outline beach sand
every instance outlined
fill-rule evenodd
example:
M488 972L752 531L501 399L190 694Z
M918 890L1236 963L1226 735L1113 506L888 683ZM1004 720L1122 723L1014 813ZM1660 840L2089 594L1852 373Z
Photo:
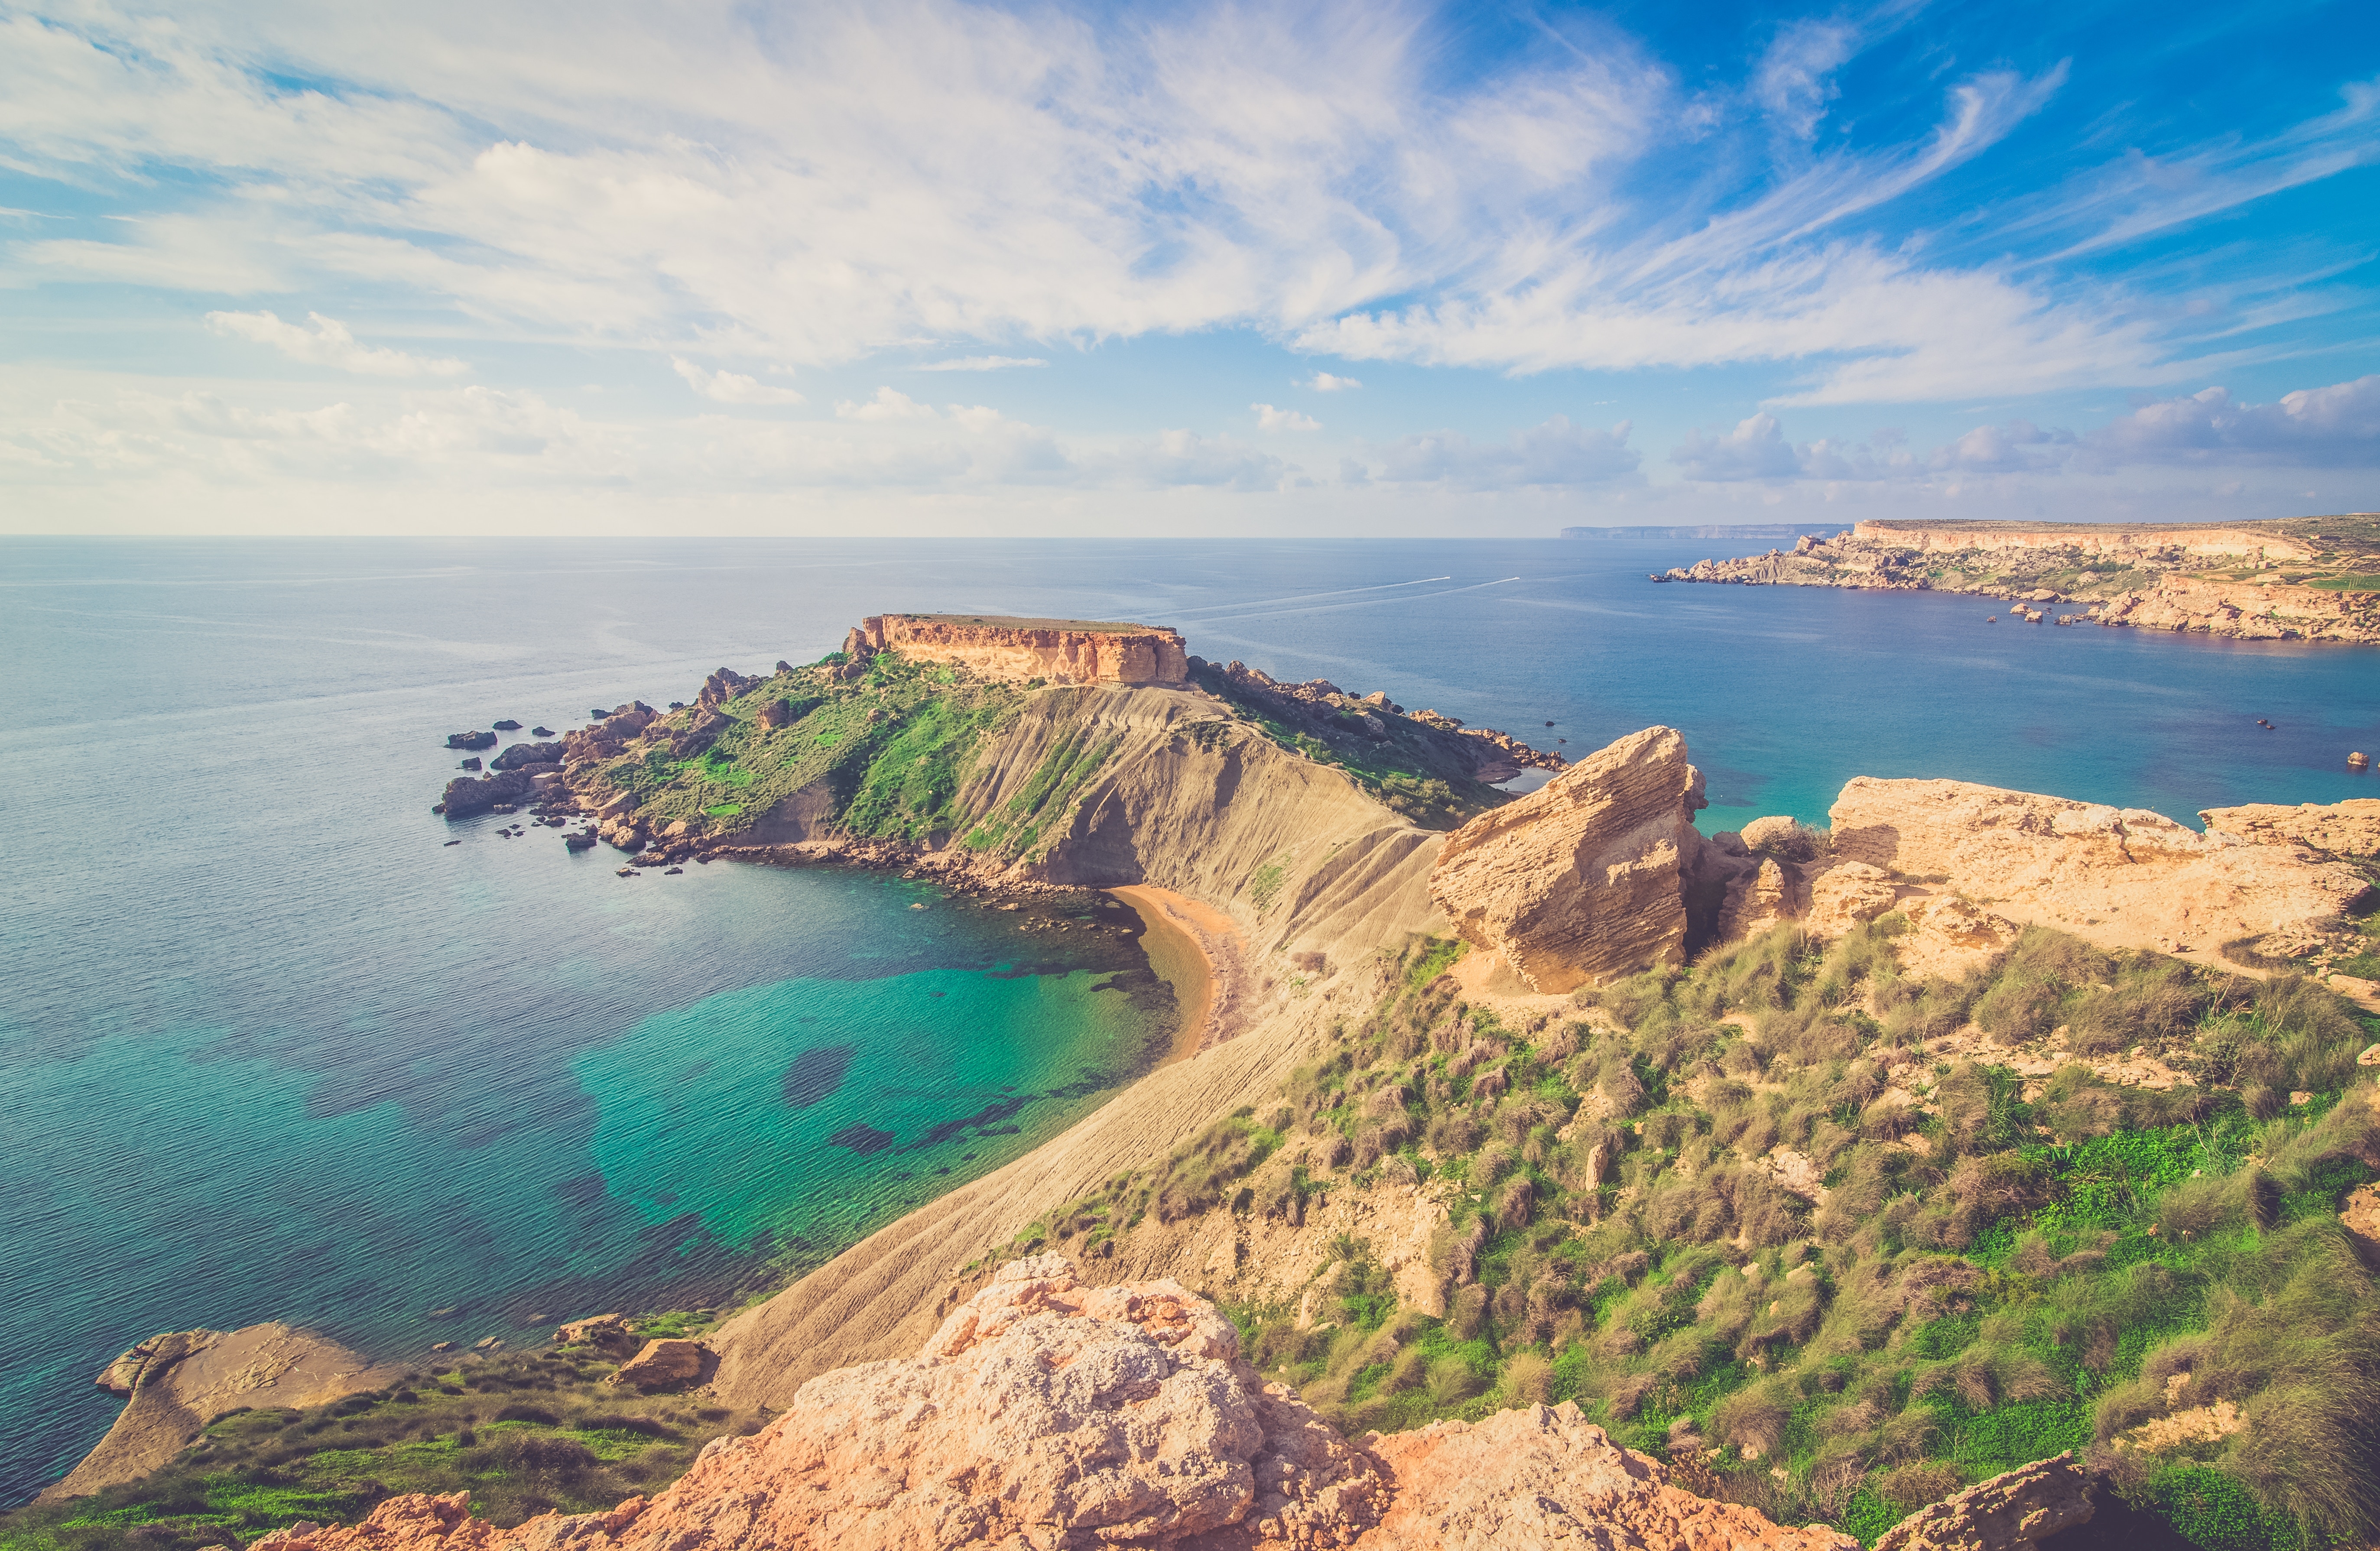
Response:
M1133 908L1147 927L1142 945L1155 972L1173 988L1183 1016L1169 1063L1188 1058L1226 1036L1221 1015L1229 1007L1232 973L1239 957L1239 933L1228 916L1204 903L1151 885L1112 888L1109 892Z

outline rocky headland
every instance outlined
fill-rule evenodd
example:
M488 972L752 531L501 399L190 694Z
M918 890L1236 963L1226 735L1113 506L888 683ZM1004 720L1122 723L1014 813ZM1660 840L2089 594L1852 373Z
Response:
M2380 644L2380 521L2367 515L2217 526L2025 525L1986 522L1864 522L1832 539L1803 535L1790 549L1672 568L1655 581L1834 587L1856 589L1949 592L2008 600L2010 622L2081 624L2253 638Z
M297 1408L316 1406L392 1383L400 1370L377 1364L326 1338L274 1322L225 1332L203 1329L161 1333L133 1346L101 1371L95 1384L128 1401L108 1434L68 1475L43 1492L40 1501L64 1501L139 1479L170 1463L212 1423L235 1411L265 1404Z
M547 825L588 821L634 860L863 861L988 891L1135 888L1185 901L1235 955L1228 1036L1155 1071L1043 1146L928 1204L670 1352L650 1491L624 1501L572 1484L605 1415L516 1402L501 1449L406 1442L431 1395L550 1384L542 1360L503 1376L427 1356L372 1399L408 1472L452 1471L437 1492L352 1496L345 1530L250 1518L275 1551L603 1545L2025 1545L2109 1500L2170 1527L2204 1505L2334 1538L2380 1529L2380 1495L2322 1491L2307 1471L2352 1472L2380 1391L2380 1296L2359 1228L2380 1162L2380 1032L2343 1000L2374 952L2374 818L2359 806L2210 811L2204 834L2157 815L1949 782L1852 781L1819 830L1782 816L1705 836L1701 777L1676 731L1651 727L1571 763L1387 701L1184 658L1181 684L1014 680L861 640L825 662L754 677L722 669L687 707L625 706L509 768ZM461 1496L481 1454L549 1507L475 1520ZM1518 799L1485 782L1525 752L1553 778ZM581 1379L628 1355L570 1336L556 1354Z

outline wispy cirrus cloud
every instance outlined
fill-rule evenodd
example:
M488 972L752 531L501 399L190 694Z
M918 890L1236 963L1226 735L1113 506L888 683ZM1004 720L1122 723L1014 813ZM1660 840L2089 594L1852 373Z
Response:
M273 311L265 312L213 311L206 314L206 323L216 333L267 345L291 359L366 375L399 377L459 375L469 370L468 364L457 358L420 357L390 348L363 345L344 323L318 313L308 314L308 326L282 321Z
M915 370L928 371L958 371L979 372L1028 368L1045 368L1050 364L1047 359L1039 357L1017 357L996 355L979 355L940 360L917 366Z
M717 403L746 406L798 406L808 402L803 394L794 389L761 383L754 377L722 370L711 370L679 357L672 357L673 369L699 394Z

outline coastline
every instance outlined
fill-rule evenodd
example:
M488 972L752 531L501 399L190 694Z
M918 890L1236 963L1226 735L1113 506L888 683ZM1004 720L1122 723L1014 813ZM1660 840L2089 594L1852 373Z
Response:
M1142 945L1153 970L1173 988L1183 1018L1166 1065L1185 1060L1220 1040L1219 1012L1227 985L1225 963L1236 962L1236 930L1223 914L1171 891L1146 884L1114 887L1106 891L1134 909L1148 928Z

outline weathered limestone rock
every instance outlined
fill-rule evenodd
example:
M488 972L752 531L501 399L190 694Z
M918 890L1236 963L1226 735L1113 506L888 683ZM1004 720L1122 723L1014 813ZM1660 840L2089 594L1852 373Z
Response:
M514 769L531 765L559 766L564 757L564 745L557 742L540 743L525 742L508 746L492 760L491 769L501 771Z
M2091 1474L2070 1451L2000 1474L1910 1515L1878 1539L1874 1551L2018 1551L2060 1531L2087 1522L2093 1516Z
M984 678L1021 682L1038 678L1057 684L1181 685L1187 680L1187 657L1180 632L1170 628L1122 624L988 616L891 614L865 619L846 641L845 651L855 657L887 649L914 660L955 662Z
M1732 878L1718 918L1718 939L1723 941L1738 941L1759 936L1783 922L1803 915L1808 906L1808 892L1797 869L1770 856L1762 856L1755 867Z
M1265 1384L1242 1359L1235 1331L1208 1303L1168 1280L1090 1289L1062 1255L1014 1262L947 1317L917 1357L836 1370L804 1384L785 1413L755 1436L714 1439L679 1483L605 1513L542 1516L507 1532L468 1517L466 1497L394 1496L355 1528L295 1527L264 1536L251 1551L659 1551L696 1545L716 1551L933 1551L980 1545L1013 1551L1093 1551L1103 1546L1244 1551L1264 1545L1384 1551L1624 1545L1645 1551L1700 1551L1716 1545L1848 1551L1855 1543L1828 1529L1780 1529L1750 1509L1705 1501L1669 1484L1658 1463L1617 1447L1572 1406L1508 1412L1474 1426L1453 1422L1351 1446L1282 1386Z
M373 1367L358 1354L326 1339L276 1322L225 1332L200 1330L162 1333L131 1348L100 1372L96 1383L130 1402L105 1436L65 1479L46 1489L37 1500L53 1501L87 1495L147 1474L167 1464L212 1422L237 1408L269 1405L303 1409L393 1382L399 1370Z
M449 734L445 741L447 748L465 750L477 750L493 746L498 740L495 733L488 731L475 731Z
M565 1322L558 1326L551 1338L555 1345L589 1344L614 1354L625 1352L635 1342L624 1317L619 1312Z
M1825 849L1826 837L1789 816L1774 816L1757 818L1746 824L1740 832L1740 840L1748 850L1766 853L1791 862L1804 862L1813 858Z
M452 819L483 812L500 803L516 802L532 791L530 774L517 769L504 770L480 778L460 777L449 782L443 796L445 817Z
M1373 1440L1372 1450L1393 1472L1397 1495L1378 1528L1355 1543L1362 1551L1474 1547L1501 1551L1552 1551L1591 1546L1785 1548L1800 1551L1851 1551L1859 1543L1827 1527L1790 1528L1776 1525L1753 1509L1702 1499L1669 1484L1659 1463L1615 1445L1571 1402L1500 1412L1476 1424L1450 1421Z
M2307 804L2296 806L2259 804L2200 811L2210 831L2236 836L2250 842L2285 845L2293 843L2328 856L2380 856L2380 798L2358 798L2326 806Z
M1516 973L1540 993L1553 993L1683 959L1687 927L1682 881L1704 847L1692 816L1706 805L1702 773L1688 762L1685 740L1673 729L1656 727L1628 736L1579 761L1538 791L1478 817L1450 836L1429 880L1430 893L1467 941L1502 954Z
M603 1382L650 1392L678 1387L701 1380L716 1362L710 1351L698 1341L682 1339L653 1339Z
M2203 835L2160 815L1949 781L1860 779L1847 782L1831 811L1834 862L1813 879L1813 929L1831 929L1843 920L1872 918L1887 890L1905 899L1962 893L1978 910L2016 922L2051 925L2100 945L2209 952L2242 936L2330 920L2362 902L2370 887L2350 866L2316 861L2291 846L2244 843L2223 833Z

